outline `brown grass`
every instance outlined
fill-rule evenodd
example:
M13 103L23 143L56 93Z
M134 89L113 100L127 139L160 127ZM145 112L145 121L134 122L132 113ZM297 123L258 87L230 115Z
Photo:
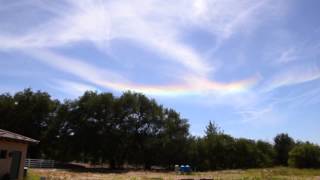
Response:
M133 171L117 173L113 172L106 172L102 173L96 172L77 172L68 170L48 169L31 169L30 172L39 176L44 176L48 180L165 180L188 179L250 179L320 179L320 170L313 170L288 168L284 168L280 167L280 168L255 169L243 170L227 170L221 171L199 172L195 172L189 175L179 175L173 172L168 172L166 173L162 172L140 171Z

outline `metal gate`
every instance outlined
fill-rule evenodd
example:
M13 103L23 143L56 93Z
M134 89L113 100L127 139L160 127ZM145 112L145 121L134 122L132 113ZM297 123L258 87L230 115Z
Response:
M32 168L54 168L55 166L55 161L53 160L37 159L26 159L25 163L25 167Z

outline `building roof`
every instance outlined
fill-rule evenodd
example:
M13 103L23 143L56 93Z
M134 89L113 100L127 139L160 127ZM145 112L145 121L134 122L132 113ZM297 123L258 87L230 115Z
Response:
M1 129L0 130L0 139L3 139L17 141L31 143L39 143L39 141L37 140L32 139L28 137L18 134L8 131Z

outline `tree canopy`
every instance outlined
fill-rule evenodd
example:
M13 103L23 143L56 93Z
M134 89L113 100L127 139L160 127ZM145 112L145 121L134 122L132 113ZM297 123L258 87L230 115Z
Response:
M31 146L28 152L28 157L53 159L64 162L75 161L97 164L109 164L111 168L121 168L126 164L148 169L154 165L166 168L173 168L175 164L189 164L197 170L267 167L275 165L291 165L297 167L319 167L320 155L319 146L308 143L297 143L287 134L279 134L274 139L274 144L264 141L258 141L242 138L236 138L224 133L214 121L210 121L205 130L205 135L200 137L192 136L189 132L189 125L188 120L182 117L179 113L172 109L164 107L155 101L142 94L128 91L117 97L110 93L100 93L88 91L77 99L61 101L52 98L48 93L26 89L13 95L6 93L0 95L0 128L28 136L41 141L38 146Z

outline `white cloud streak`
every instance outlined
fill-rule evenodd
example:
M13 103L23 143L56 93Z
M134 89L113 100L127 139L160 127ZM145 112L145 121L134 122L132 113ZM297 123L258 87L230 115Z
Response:
M63 94L67 94L70 97L77 97L83 95L84 92L87 91L100 91L97 87L83 83L61 79L56 79L53 81L54 82L49 84L49 87L63 93Z
M280 73L276 73L263 85L263 91L266 92L274 90L281 87L285 87L287 86L294 85L311 81L315 80L320 78L320 67L317 65L312 64L314 65L301 65L288 68L284 71L278 72Z
M125 78L124 78L120 75L117 73L112 71L105 68L100 68L92 65L82 60L71 58L48 51L44 49L30 50L30 49L26 51L25 52L25 53L33 57L37 60L49 65L64 72L70 73L71 74L86 81L97 84L105 84L105 82L126 82Z
M282 52L281 51L280 57L277 59L276 60L277 63L284 64L297 60L300 57L297 54L297 50L294 48L290 48L286 50Z
M86 82L101 87L115 89L136 88L156 92L164 92L164 90L156 91L160 86L149 87L145 88L137 85L110 69L97 67L90 64L85 60L76 59L60 54L54 53L53 48L71 46L80 42L90 42L98 49L105 53L105 49L112 45L112 41L123 40L130 40L140 44L146 48L163 56L166 60L179 64L178 68L184 69L182 87L203 86L210 90L214 89L222 94L221 100L225 103L235 104L244 117L257 120L259 116L264 116L272 111L272 107L262 108L250 108L250 104L259 101L255 94L242 97L229 96L224 98L225 89L233 89L232 85L222 85L209 79L213 77L217 67L212 66L214 60L205 57L190 45L182 41L186 30L195 27L212 34L216 39L215 47L218 47L234 35L240 32L249 32L260 22L266 11L265 10L274 5L267 0L258 1L250 0L237 1L225 0L164 1L160 0L126 0L112 1L68 0L63 3L63 7L56 4L50 7L42 1L34 1L36 8L50 12L52 16L46 21L34 27L28 27L29 31L22 34L16 34L8 32L0 32L0 50L15 50L22 51L42 62L62 71L69 73ZM286 72L275 77L267 84L268 90L287 85L308 81L319 77L319 68L308 71L303 77L294 78L292 72ZM89 85L65 81L61 81L60 85L69 92L81 92L86 88L95 89ZM244 83L243 89L251 88L253 83ZM289 55L283 55L288 62ZM230 102L230 99L236 99L235 101ZM166 91L174 90L175 87Z
M68 0L67 7L55 6L48 9L45 3L35 2L37 6L58 16L51 17L47 22L35 27L31 33L17 36L13 35L4 37L0 36L0 48L4 49L19 48L29 48L60 47L83 41L90 41L100 49L107 47L111 40L122 39L130 39L143 44L154 51L167 56L167 60L171 60L180 64L189 72L202 78L206 78L214 69L202 55L180 40L180 35L183 34L184 29L193 26L198 26L210 31L218 37L229 37L242 26L248 27L249 22L253 20L255 13L263 8L264 0L258 3L248 0L237 3L230 1L207 1L203 0L186 2L187 1L164 2L166 1L147 1L143 0L135 1L85 1Z

